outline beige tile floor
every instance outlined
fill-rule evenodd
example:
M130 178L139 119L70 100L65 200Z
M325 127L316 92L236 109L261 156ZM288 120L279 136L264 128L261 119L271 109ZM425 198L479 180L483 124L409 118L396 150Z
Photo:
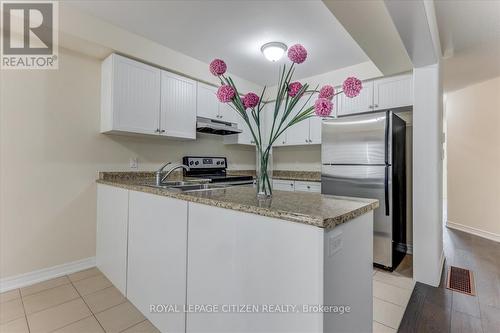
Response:
M42 282L34 285L0 294L0 333L47 333L51 332L64 333L102 333L106 332L143 333L160 333L157 329L130 303L126 299L96 267L80 272Z
M96 267L80 272L42 282L34 285L0 294L0 333L101 333L105 332L144 333L160 333L111 283ZM408 256L395 272L391 273L374 268L373 283L373 303L374 314L373 333L396 332L411 294L414 284L412 278L411 265L411 256Z
M412 257L408 254L400 265L395 271L389 272L374 268L373 283L373 333L397 332L398 328L411 295L414 285L412 277Z

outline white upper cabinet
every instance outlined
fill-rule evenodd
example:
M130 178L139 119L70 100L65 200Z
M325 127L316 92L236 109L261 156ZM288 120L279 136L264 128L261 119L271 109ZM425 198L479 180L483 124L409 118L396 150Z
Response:
M297 123L293 125L287 129L286 134L285 145L303 145L309 143L309 131L310 123L309 119L304 121ZM297 104L292 111L292 114L288 117L288 121L290 120L300 112L305 110L309 106L307 105L301 110L303 105L306 100L304 95L304 101L300 100Z
M224 143L227 144L255 145L255 141L249 128L245 120L232 109L229 111L228 109L226 117L232 116L232 120L226 120L233 122L237 124L238 128L242 130L242 133L238 134L224 136ZM249 111L248 113L251 123L254 127L255 130L255 123ZM224 118L220 120L226 121ZM229 112L232 111L232 113Z
M192 139L196 138L196 82L194 81L116 54L112 54L102 62L101 132L110 134L114 132L157 135L180 138Z
M274 143L273 146L277 147L282 146L317 144L321 144L321 118L314 116L313 117L293 125L283 132ZM288 116L286 122L290 121L298 112L302 112L315 103L316 96L311 97L308 102L308 96L304 96L302 100L296 105L291 115ZM267 107L265 122L267 127L266 131L269 132L272 125L274 112L274 103L270 103ZM275 128L277 129L278 123L282 116L282 106L277 117ZM305 102L307 102L306 107L302 108Z
M397 76L384 78L374 81L374 99L373 110L381 110L412 105L413 103L413 82L412 75L399 75Z
M161 69L150 66L112 53L102 64L101 125L101 132L108 132L115 131L148 134L159 134L159 128L160 96L160 83Z
M322 122L322 118L318 117L319 116L315 116L309 119L309 143L312 144L321 144L321 140Z
M181 138L192 139L196 139L196 82L192 80L166 71L162 71L161 76L161 106L160 121L161 135Z
M203 83L198 82L197 87L197 116L214 119L219 119L219 104L221 104L218 100L216 96L217 88Z
M343 94L338 95L337 116L341 116L349 114L368 112L373 111L373 81L369 81L367 82L363 82L363 88L358 96L353 98L350 98Z
M361 113L389 109L413 105L413 79L412 74L400 75L382 78L370 81L363 82L363 88L359 96L352 98L347 98L344 94L340 94L337 103L337 116L342 116Z
M229 103L220 103L219 101L219 120L226 121L224 122L238 123L241 118L237 113L230 105Z
M226 122L237 123L239 124L239 117L235 110L231 107L229 103L221 103L217 98L216 94L218 88L202 83L198 82L197 105L198 110L197 113L198 116L222 121Z

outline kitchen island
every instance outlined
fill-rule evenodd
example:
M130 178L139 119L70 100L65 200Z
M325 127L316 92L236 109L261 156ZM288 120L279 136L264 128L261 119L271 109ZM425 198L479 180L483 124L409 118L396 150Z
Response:
M150 180L140 176L115 173L101 173L98 181L97 266L152 323L166 332L371 332L372 320L372 255L373 211L378 205L377 200L340 197L309 193L275 191L272 200L258 201L253 187L239 186L192 192L178 192L144 185Z

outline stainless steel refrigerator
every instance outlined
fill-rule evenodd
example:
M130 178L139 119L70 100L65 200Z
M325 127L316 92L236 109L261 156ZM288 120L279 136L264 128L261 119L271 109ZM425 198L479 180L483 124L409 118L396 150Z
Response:
M390 110L382 112L345 117L324 121L322 126L322 193L326 194L379 199L380 206L374 212L374 263L378 266L390 270L395 269L406 254L406 176L405 153L406 125L404 121Z

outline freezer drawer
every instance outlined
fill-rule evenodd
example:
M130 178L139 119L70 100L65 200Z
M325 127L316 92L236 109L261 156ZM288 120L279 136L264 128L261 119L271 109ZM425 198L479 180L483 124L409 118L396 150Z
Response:
M391 193L392 182L391 177L392 171L390 166L359 166L355 165L343 166L322 165L322 193L326 194L366 198L370 198L379 200L379 207L374 212L374 262L383 266L392 267L392 208L390 204L392 198ZM388 176L386 185L386 176Z
M388 140L389 131L386 114L386 112L374 114L334 119L327 121L323 121L322 132L322 159L323 163L336 164L350 164L354 165L361 164L386 164L386 159L391 147L386 146L386 138L390 146L390 140Z

